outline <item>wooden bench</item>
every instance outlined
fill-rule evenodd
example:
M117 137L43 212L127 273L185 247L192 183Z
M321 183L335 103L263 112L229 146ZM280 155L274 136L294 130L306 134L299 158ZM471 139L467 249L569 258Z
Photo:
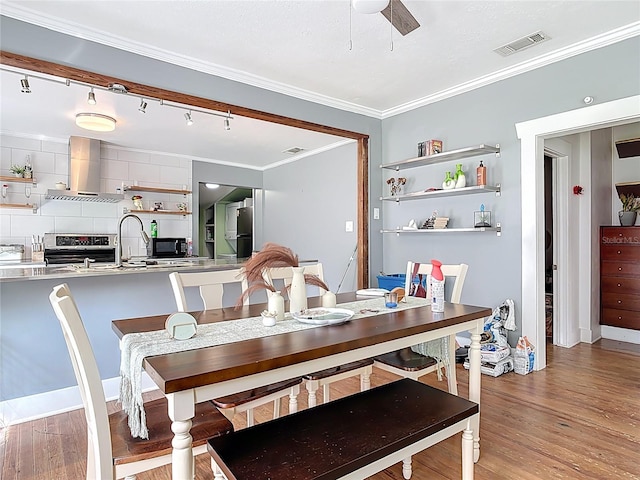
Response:
M477 404L413 380L404 379L277 419L209 440L208 447L216 479L241 480L316 480L363 479L402 461L404 478L411 477L411 456L453 435L462 432L462 480L473 480L473 435L471 429L471 418L480 411Z

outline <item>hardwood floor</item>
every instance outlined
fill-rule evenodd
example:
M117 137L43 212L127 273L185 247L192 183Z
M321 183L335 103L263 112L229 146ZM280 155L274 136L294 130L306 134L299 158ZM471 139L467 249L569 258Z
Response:
M593 345L581 344L570 349L548 346L548 366L545 370L522 376L510 373L497 378L482 376L481 458L474 468L476 480L605 479L640 479L640 346L604 340ZM71 412L17 425L3 429L0 435L0 480L77 480L85 477L86 429L82 410ZM460 479L460 434L413 457L413 480ZM351 394L359 388L357 379L350 379L331 386L333 397ZM196 461L198 479L212 479L208 456L202 455ZM138 480L170 480L170 469L166 467L139 475ZM374 476L373 480L402 480L401 465L397 465ZM391 374L375 369L371 386L383 384L396 378ZM459 389L464 396L468 390L468 373L458 365ZM425 382L446 390L446 381L439 382L434 374L422 378ZM270 417L270 407L256 410L256 421L267 421ZM237 428L244 427L244 417L240 416L233 421ZM299 399L301 408L306 406L306 395L302 393Z

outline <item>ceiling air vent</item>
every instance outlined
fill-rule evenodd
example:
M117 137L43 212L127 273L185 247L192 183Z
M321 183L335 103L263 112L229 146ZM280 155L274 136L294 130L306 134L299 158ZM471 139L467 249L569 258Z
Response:
M493 50L497 53L505 57L550 39L551 37L540 31L534 33L511 42L508 44Z
M291 154L289 155L294 155L301 152L305 150L304 148L298 147L292 147L290 148L285 150L281 153Z

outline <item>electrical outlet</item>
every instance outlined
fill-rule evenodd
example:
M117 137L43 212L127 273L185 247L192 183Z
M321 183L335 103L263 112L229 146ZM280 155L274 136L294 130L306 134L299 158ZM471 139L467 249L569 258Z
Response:
M346 221L345 226L345 231L348 232L353 232L354 228L354 225L353 221Z
M378 208L374 208L373 211L373 219L376 220L380 218L380 209Z

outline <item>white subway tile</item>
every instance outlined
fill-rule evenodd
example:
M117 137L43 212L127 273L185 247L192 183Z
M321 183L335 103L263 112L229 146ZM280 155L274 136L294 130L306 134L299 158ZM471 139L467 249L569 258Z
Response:
M55 233L75 233L79 234L86 233L93 233L93 219L86 217L77 218L75 217L65 217L59 216L55 218Z

